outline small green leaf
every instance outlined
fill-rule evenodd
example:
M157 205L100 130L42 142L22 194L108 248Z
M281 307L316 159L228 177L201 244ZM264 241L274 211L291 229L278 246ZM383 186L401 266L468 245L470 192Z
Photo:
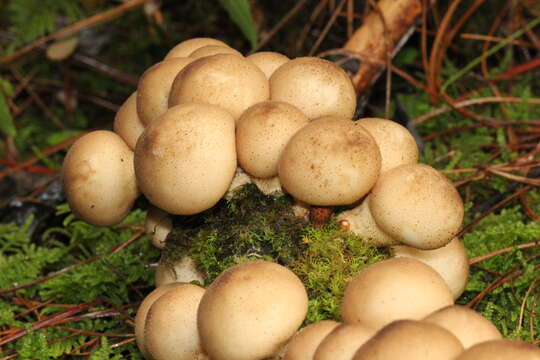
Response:
M2 91L0 91L0 130L9 136L16 136L16 129L8 105L5 93Z
M9 97L13 97L14 95L14 91L12 86L10 82L1 78L0 79L0 91L2 92Z
M233 22L238 25L241 30L245 36L249 41L253 50L257 45L257 30L251 12L248 0L218 0L222 6L228 13Z

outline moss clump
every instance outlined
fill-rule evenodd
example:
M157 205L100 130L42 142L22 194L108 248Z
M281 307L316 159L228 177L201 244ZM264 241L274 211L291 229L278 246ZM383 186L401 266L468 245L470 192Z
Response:
M302 219L295 217L292 211L293 200L289 196L273 197L265 196L254 185L247 185L237 191L233 199L228 201L224 200L205 213L193 216L184 216L175 218L174 229L167 239L167 246L163 254L162 262L166 264L174 263L184 254L188 253L196 262L210 284L222 271L233 265L250 260L264 259L286 265L297 274L305 284L310 299L307 323L325 319L339 319L339 305L347 282L359 271L369 264L382 260L387 257L387 253L365 244L358 236L341 231L334 221L321 228L312 227Z

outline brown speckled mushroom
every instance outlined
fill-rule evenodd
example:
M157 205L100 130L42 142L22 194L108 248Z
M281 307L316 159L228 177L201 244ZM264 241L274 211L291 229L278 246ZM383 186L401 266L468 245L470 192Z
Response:
M395 257L407 257L414 258L425 263L435 269L447 283L452 292L454 299L457 299L464 291L469 275L469 259L465 248L458 238L455 238L446 245L440 248L432 250L420 250L409 246L401 245L392 247L392 251Z
M99 130L88 133L77 140L69 150L64 160L62 168L62 181L69 205L76 216L91 224L99 226L110 226L118 223L126 217L139 193L137 187L133 166L133 152L119 135L111 131Z
M294 197L311 205L326 206L346 205L355 203L368 193L378 179L380 167L380 152L372 136L356 122L339 117L324 117L313 121L298 131L287 144L281 155L278 166L279 179L284 189Z
M427 322L408 320L399 320L388 325L375 334L373 337L360 347L353 358L353 360L393 360L397 359L404 360L454 360L459 354L463 352L463 347L457 338L451 333L445 329L436 325Z
M275 71L270 78L270 99L287 102L297 107L310 119L314 119L325 116L337 116L352 119L356 106L356 93L349 77L345 71L332 62L314 57L301 57L286 62Z
M188 57L196 59L203 57L215 55L220 54L233 54L239 56L243 56L241 53L234 49L229 47L225 47L217 45L206 45L192 52Z
M349 323L344 323L333 329L323 340L317 348L312 360L351 360L358 348L366 342L375 334L374 330L357 323L353 324Z
M131 150L134 150L138 139L144 130L145 126L140 119L137 112L137 92L133 92L127 99L118 110L115 117L113 127L115 132L124 140Z
M274 72L282 65L290 60L287 56L276 52L257 52L245 57L259 67L267 77L269 79Z
M461 342L465 349L475 345L486 341L502 339L502 335L493 323L475 311L465 306L454 305L437 310L423 319L426 321L441 326L454 334Z
M198 325L203 348L212 360L250 360L272 358L295 333L302 323L307 312L308 299L306 291L300 279L286 267L266 261L254 261L234 266L220 274L208 288L199 305Z
M370 328L379 329L395 320L404 319L420 320L434 311L453 304L453 299L450 290L438 273L429 266L415 259L403 258L393 258L370 265L355 276L347 285L342 302L341 309L343 320L350 323L359 323Z
M230 54L220 54L197 59L186 67L175 79L169 97L169 106L193 102L209 103L220 106L230 112L236 121L246 109L255 104L269 99L269 87L268 80L262 71L254 64L242 57Z
M540 348L524 341L516 340L495 340L483 342L471 347L455 358L454 360L534 360L540 360Z
M341 323L334 321L328 320L324 320L309 325L296 333L287 345L283 360L312 360L315 352L320 344L330 332L336 328Z
M178 44L169 51L165 58L166 59L178 57L187 57L194 51L202 47L210 45L228 47L230 47L225 43L217 39L201 37L203 38L194 38L183 41Z

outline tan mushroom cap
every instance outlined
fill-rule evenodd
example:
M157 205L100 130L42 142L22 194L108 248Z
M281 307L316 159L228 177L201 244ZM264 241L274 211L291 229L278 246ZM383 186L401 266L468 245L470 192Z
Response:
M177 57L187 57L194 51L202 47L210 45L220 46L225 47L229 47L227 44L219 40L211 38L206 38L194 38L183 41L178 44L169 51L165 58L166 59Z
M301 57L286 62L276 70L270 78L270 99L287 102L299 108L308 118L313 119L325 116L339 116L351 119L354 114L356 106L356 94L352 83L346 72L334 63L326 60L314 57Z
M234 129L234 120L228 112L214 105L190 103L173 107L147 127L137 143L135 154L135 173L141 190L152 204L171 214L189 215L204 211L217 203L227 191L237 168Z
M465 248L458 238L455 238L446 245L438 249L432 250L421 250L408 246L403 245L391 247L395 257L405 257L414 258L425 263L435 269L447 283L451 290L454 299L457 299L464 291L469 275L469 259Z
M203 348L212 360L247 360L264 359L274 356L295 333L302 323L307 312L308 297L302 281L291 271L280 265L265 261L255 261L234 266L220 274L208 288L199 305L198 325Z
M91 224L99 226L110 226L118 223L126 217L139 194L137 187L133 166L133 152L120 136L111 131L99 130L89 133L78 139L69 150L63 162L62 173L63 186L70 207L77 217Z
M453 360L534 360L540 360L540 348L524 341L503 339L504 340L496 340L488 341L477 344L466 350Z
M263 72L266 76L269 79L274 72L282 65L290 60L287 56L276 52L257 52L245 57L259 67Z
M148 311L145 324L144 337L146 349L154 360L190 360L206 358L202 350L197 325L197 313L200 300L205 292L205 288L190 284L183 284L172 288L157 299L153 303Z
M338 326L331 331L323 340L318 347L313 357L313 360L351 360L358 349L361 346L371 338L375 334L375 330L366 327L361 324L357 324L346 323Z
M391 237L379 228L373 217L369 208L369 199L370 195L367 195L360 205L350 210L345 211L339 214L336 219L339 223L342 230L345 231L349 231L361 237L364 242L379 247L399 244L399 242Z
M192 52L188 57L196 59L203 57L215 55L220 54L233 54L239 56L243 56L241 53L234 49L227 46L227 47L222 46L218 45L206 45Z
M492 322L487 319L477 312L465 306L453 305L441 309L424 318L424 321L438 325L453 333L461 342L465 349L482 342L494 340L502 339L502 335Z
M294 197L309 204L321 206L346 205L354 203L368 193L377 180L380 168L380 152L372 136L356 122L339 117L324 117L311 122L298 131L287 144L280 158L278 168L279 178L284 189Z
M286 144L294 134L310 121L302 112L292 105L283 102L271 101L265 101L252 106L245 111L237 122L236 127L236 145L239 164L247 173L255 177L266 178L276 176L278 172L278 160Z
M131 150L134 150L138 139L144 130L145 126L141 121L137 113L137 92L133 92L127 99L118 110L115 117L113 127L115 133L116 133L124 140Z
M159 264L155 271L155 280L156 288L167 284L178 282L183 283L189 283L196 281L201 284L204 284L205 279L202 273L198 270L195 261L188 255L184 255L172 266L165 264Z
M138 84L137 107L138 114L141 120L144 124L148 125L161 115L165 113L168 109L169 97L172 85L178 73L195 59L187 58L171 58L158 63L154 65L144 72L140 79Z
M240 56L228 54L219 54L211 56L200 58L187 66L175 79L169 98L169 106L185 103L196 102L202 102L221 106L231 113L237 120L246 109L255 104L269 99L269 83L263 72L254 64Z
M453 334L441 327L427 322L408 320L402 320L391 323L382 329L363 345L358 350L352 360L393 360L397 359L404 360L453 360L463 351L463 347L459 341Z
M312 360L315 352L318 347L328 334L332 332L340 323L335 321L328 320L324 320L311 324L297 332L287 345L285 354L282 360Z
M419 158L419 152L418 147L411 133L403 126L393 121L379 118L364 118L359 120L360 125L367 129L369 133L373 136L381 152L381 174L391 169L400 165L417 163Z
M459 194L453 185L446 177L430 166L422 164L413 164L411 165L402 165L392 169L381 175L371 193L369 206L374 219L380 228L386 233L406 245L425 250L440 248L450 242L460 229L463 221L464 207Z
M410 319L419 320L439 309L453 304L453 299L450 290L442 278L429 266L415 259L403 258L393 258L370 265L360 272L349 283L346 288L341 306L342 316L345 322L353 323L357 322L373 329L379 329L396 320L403 319Z
M144 226L146 235L149 237L153 245L158 248L161 249L165 248L166 243L166 239L168 235L171 231L173 226L172 219L168 213L154 206L150 206L147 213Z
M171 283L154 289L151 293L146 296L137 309L137 313L135 319L135 332L136 342L138 347L144 358L150 359L149 354L146 347L146 343L144 337L144 333L147 314L152 304L160 297L167 292L173 288L177 286L182 285L181 283Z

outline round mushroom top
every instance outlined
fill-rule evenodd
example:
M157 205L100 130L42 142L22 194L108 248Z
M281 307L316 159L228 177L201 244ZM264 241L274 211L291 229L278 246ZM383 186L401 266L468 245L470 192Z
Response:
M440 248L432 250L422 250L409 246L403 245L393 246L392 249L395 257L407 257L416 259L425 263L437 271L446 282L451 289L454 299L457 299L464 291L469 275L469 258L465 248L460 240L456 237L446 245Z
M465 306L453 305L439 310L424 318L425 321L441 326L454 334L461 342L466 350L472 346L486 341L502 339L502 335L492 322L487 319L477 312Z
M357 274L347 285L342 302L341 309L343 321L353 323L359 323L367 327L378 329L396 320L403 319L410 319L419 320L439 309L453 304L453 299L449 288L437 272L429 266L415 259L403 258L392 258L369 266Z
M115 133L116 133L124 140L131 150L134 150L139 136L141 135L144 130L145 126L141 121L137 113L137 92L133 92L127 99L118 110L115 117L113 127Z
M256 65L242 57L230 54L219 54L200 58L186 66L184 70L179 74L175 80L169 96L169 106L186 103L195 102L207 103L221 106L230 112L237 120L245 110L255 104L269 99L269 85L268 80L264 74Z
M312 360L315 352L321 343L326 337L330 333L341 323L329 320L324 320L309 325L298 332L289 342L286 347L286 351L283 360Z
M183 58L171 58L158 63L154 65L144 72L140 79L138 84L137 111L141 120L144 124L148 125L159 116L166 112L168 108L169 96L173 82L180 71L195 59L181 57Z
M436 325L427 322L408 320L399 320L388 325L375 334L372 338L359 348L352 360L392 360L396 359L405 360L453 360L463 351L463 347L457 338L451 333L445 329Z
M169 51L165 58L166 59L177 57L188 57L191 53L200 48L205 46L212 45L226 47L230 47L225 43L217 39L201 37L203 38L194 38L183 41L178 44Z
M397 166L405 164L414 164L418 162L419 156L419 150L414 138L406 128L399 124L390 120L378 118L363 118L358 121L374 138L381 152L381 174Z
M314 57L301 57L286 62L275 71L270 78L270 99L272 100L288 102L297 107L311 119L327 116L339 116L352 119L356 108L356 94L352 83L346 72L334 63L326 60Z
M76 216L88 223L99 226L110 226L116 224L126 217L139 194L136 183L133 165L133 152L119 135L111 131L99 130L88 133L77 140L69 150L63 162L62 173L63 186L70 207Z
M344 323L334 328L323 340L317 348L312 360L351 360L357 350L375 334L375 330L366 327L361 324L355 323Z
M220 274L207 289L199 305L198 324L203 348L212 360L251 360L269 358L275 355L301 325L307 312L307 293L301 281L292 271L280 265L265 261L255 261L234 266Z
M540 350L538 347L524 341L503 339L505 340L495 340L483 342L475 345L470 348L465 350L462 354L455 358L455 360L536 360L540 360Z
M278 172L278 161L282 151L289 140L298 130L307 124L309 120L302 112L292 105L283 102L267 101L252 106L243 113L236 125L236 138L238 161L243 170L254 177L265 178L276 176Z
M233 48L217 45L206 45L192 52L188 57L196 59L203 57L215 55L220 54L233 54L239 56L244 56L239 52Z
M234 176L237 164L236 159L234 120L228 112L217 106L206 104L189 103L173 107L149 125L138 141L135 153L135 171L140 189L152 204L171 214L189 215L201 212L215 205L225 194Z
M276 52L257 52L245 57L259 67L267 77L269 79L274 72L282 65L290 60L287 56Z
M311 122L298 131L287 144L281 155L278 166L279 178L283 187L294 197L311 205L326 206L351 204L357 201L370 191L377 180L380 168L380 152L372 136L361 126L356 122L338 117L324 117Z
M380 176L372 191L369 204L374 220L385 233L405 244L417 248L427 250L439 248L450 242L460 229L463 221L464 209L463 203L459 194L453 185L446 177L430 166L422 164L414 164L410 165L402 165L388 171Z

